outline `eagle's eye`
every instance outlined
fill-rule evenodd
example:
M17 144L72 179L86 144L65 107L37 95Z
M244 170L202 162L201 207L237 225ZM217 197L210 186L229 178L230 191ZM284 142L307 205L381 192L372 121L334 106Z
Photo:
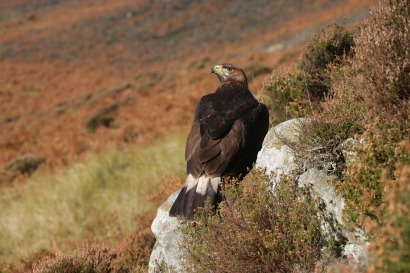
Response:
M226 70L229 72L233 71L233 69L229 67L226 67Z

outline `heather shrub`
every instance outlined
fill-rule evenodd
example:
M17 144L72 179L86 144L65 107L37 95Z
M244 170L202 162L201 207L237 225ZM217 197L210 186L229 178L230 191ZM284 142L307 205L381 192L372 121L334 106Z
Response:
M352 33L351 33L342 26L334 24L324 29L310 41L302 56L302 59L298 66L303 75L305 84L309 94L313 99L321 99L329 92L331 85L331 80L328 68L329 65L341 65L343 62L343 57L347 57L353 54L354 41Z
M410 172L409 161L405 163L401 162L396 164L393 178L385 173L382 174L381 181L384 186L382 193L384 197L383 204L375 212L378 218L383 220L382 224L368 221L365 224L372 234L377 235L370 249L372 251L374 262L368 271L371 272L410 272L410 218L409 220L410 209L409 205L410 201ZM410 154L410 142L402 142L399 148L406 149L407 156Z
M270 111L271 123L275 124L290 118L310 115L316 110L320 108L320 103L329 92L331 85L331 79L329 69L330 66L335 67L341 66L344 62L344 57L353 55L353 49L354 44L353 35L342 26L336 25L330 25L311 40L303 53L298 65L286 73L282 72L276 72L265 82L264 91L263 102L267 104Z
M368 272L409 272L409 236L410 224L408 220L409 182L409 150L410 128L409 124L410 110L410 37L409 32L410 2L402 0L384 1L372 10L371 17L360 25L351 33L334 26L312 40L295 69L286 74L280 73L271 77L265 85L265 100L270 108L273 124L292 117L307 116L309 121L302 125L302 132L299 144L293 144L299 159L306 164L321 169L338 174L341 180L335 183L336 188L346 201L345 218L348 225L354 227L360 226L366 230L372 243L372 265L368 268ZM342 153L343 147L342 143L349 138L353 138L355 144L350 148L354 158L347 163ZM321 41L327 35L336 39L325 40Z
M262 101L268 106L271 125L276 124L291 118L303 116L309 112L312 112L313 104L307 97L307 93L305 89L300 87L300 83L297 77L297 72L294 70L288 73L280 72L276 72L270 76L270 77L265 83L264 90L264 94L262 97Z
M312 118L314 121L307 131L310 139L322 135L320 131L329 127L343 127L347 125L348 130L341 134L331 129L326 131L335 135L331 138L336 142L355 135L361 139L354 148L356 156L345 168L341 182L336 185L346 201L345 217L348 221L366 229L373 244L372 248L373 262L368 272L408 272L409 236L410 224L402 206L409 201L408 187L402 183L408 178L407 172L410 162L408 143L410 138L409 71L410 63L409 20L410 5L408 1L395 0L383 2L372 10L372 16L360 26L355 37L355 55L348 59L344 65L331 70L331 90L321 106L321 111L315 113Z
M379 113L374 115L383 115L379 111L398 111L402 101L408 99L410 92L409 88L410 84L410 57L409 59L410 38L409 34L410 14L409 2L404 0L392 0L376 6L373 10L371 18L364 23L356 40L356 57L353 64L363 77L363 89L365 98L369 104L368 106Z
M147 228L146 230L129 236L116 248L104 246L86 246L79 248L75 251L67 254L61 253L43 260L34 266L33 273L52 273L57 272L61 273L84 272L90 273L94 272L98 273L121 272L142 272L146 271L151 251L155 241L153 234Z
M314 269L315 263L320 257L320 250L324 243L319 229L320 217L308 189L297 188L292 177L283 178L274 195L267 190L268 184L268 178L254 170L238 185L226 184L223 190L224 198L217 215L212 214L210 209L206 209L197 217L195 225L188 225L185 231L188 235L185 243L191 255L191 262L197 266L191 270L195 272L310 272Z
M396 164L401 163L410 163L410 160L405 150L401 148L400 143L406 139L410 139L410 133L405 131L400 130L400 125L398 120L392 120L390 124L382 123L377 123L371 124L364 134L365 143L356 148L357 153L355 161L349 164L345 174L345 178L339 189L348 202L348 210L347 208L348 218L352 221L356 221L359 216L368 216L377 219L375 212L373 210L383 203L383 198L382 193L384 185L380 179L384 176L390 179L394 179Z
M351 124L350 137L355 133L363 133L364 144L356 147L357 156L356 161L349 165L345 174L345 179L340 188L349 205L348 215L351 220L356 221L358 215L376 216L372 211L373 206L379 206L383 201L382 193L383 187L381 181L382 173L386 171L391 177L394 172L396 163L401 160L395 153L400 142L409 138L409 103L408 99L409 85L409 78L410 50L408 21L409 5L406 1L390 1L375 8L371 17L361 26L355 41L355 56L351 58L343 73L333 75L333 81L331 97L323 103L323 111L314 117L319 123L346 124ZM363 200L363 194L369 198ZM344 108L349 111L340 110Z

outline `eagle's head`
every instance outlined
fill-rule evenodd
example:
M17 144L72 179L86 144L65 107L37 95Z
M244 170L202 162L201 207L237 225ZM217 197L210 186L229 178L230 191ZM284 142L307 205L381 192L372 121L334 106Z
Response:
M240 68L231 64L222 64L218 65L215 65L215 66L211 68L211 73L213 73L217 75L219 79L221 84L229 81L233 81L242 83L246 85L247 85L247 78L243 70Z

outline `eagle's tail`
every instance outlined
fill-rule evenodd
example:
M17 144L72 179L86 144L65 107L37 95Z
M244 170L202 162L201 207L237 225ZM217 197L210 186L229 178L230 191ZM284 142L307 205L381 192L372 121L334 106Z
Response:
M181 190L177 198L171 208L169 214L171 216L179 216L184 217L188 219L193 219L196 211L198 207L204 207L206 200L214 207L221 201L221 196L219 192L219 184L222 178L218 177L214 177L202 176L196 178L189 174L187 178L184 186Z

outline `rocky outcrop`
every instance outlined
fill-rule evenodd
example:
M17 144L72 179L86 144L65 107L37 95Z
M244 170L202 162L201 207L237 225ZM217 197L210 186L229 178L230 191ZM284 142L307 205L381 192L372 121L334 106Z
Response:
M353 230L345 228L345 224L343 219L344 199L336 193L333 184L340 179L335 175L329 174L324 170L320 170L316 168L306 168L305 162L301 162L297 156L297 153L291 147L293 143L297 143L302 129L303 123L309 122L305 119L292 119L278 125L270 130L265 139L261 150L258 155L256 167L261 170L270 177L271 187L270 191L274 192L277 183L282 175L293 175L297 177L296 181L299 187L310 187L312 195L316 196L319 203L320 212L325 220L321 225L323 235L335 242L337 249L338 257L346 258L354 269L366 265L369 261L367 250L368 244L364 232L358 228ZM350 139L341 145L343 154L348 155L350 161L353 154L351 150L354 141Z
M324 237L336 243L335 258L344 257L354 270L368 263L367 244L365 233L358 228L354 229L347 229L343 219L344 199L336 193L333 186L338 177L313 167L306 167L305 163L301 162L293 148L292 143L298 143L302 122L309 122L305 119L294 119L282 123L276 126L269 131L265 139L261 150L258 155L256 167L270 177L271 186L269 190L274 194L276 187L282 176L287 175L294 176L299 187L309 187L311 194L315 196L318 201L318 208L323 220L321 224L322 233ZM181 222L175 218L169 218L168 211L179 192L175 192L158 210L158 214L152 225L152 229L157 239L150 261L150 272L184 272L183 254L179 246L182 236L178 228ZM349 151L341 151L345 154L349 154ZM350 145L341 146L346 147Z

